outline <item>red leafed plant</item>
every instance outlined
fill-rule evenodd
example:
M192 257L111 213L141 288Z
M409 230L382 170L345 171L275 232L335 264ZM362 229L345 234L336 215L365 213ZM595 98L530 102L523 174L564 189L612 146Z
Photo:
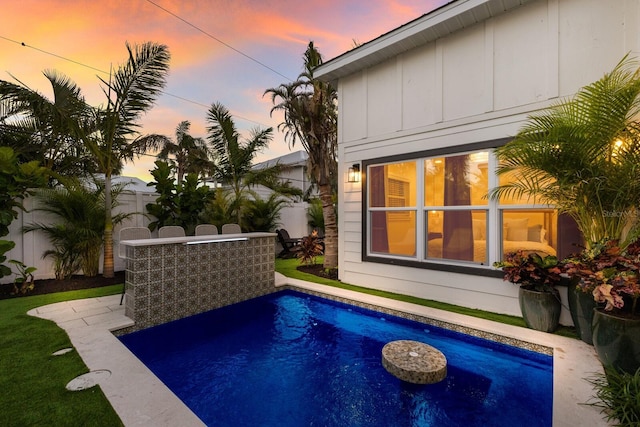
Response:
M606 240L592 246L590 250L585 250L577 256L567 259L564 265L565 272L577 282L577 288L585 292L591 292L596 302L604 304L604 310L621 314L626 313L631 316L637 316L637 302L640 297L640 239L633 242L623 249L617 240Z
M536 253L530 253L520 250L506 254L503 261L494 263L494 267L501 268L504 274L504 280L523 286L529 287L541 292L552 292L555 286L561 282L562 267L556 256L549 255L542 257Z
M300 249L297 253L297 257L304 263L308 265L315 264L316 260L318 256L322 255L323 251L322 242L318 235L318 233L315 229L310 235L303 237L300 241L299 245Z

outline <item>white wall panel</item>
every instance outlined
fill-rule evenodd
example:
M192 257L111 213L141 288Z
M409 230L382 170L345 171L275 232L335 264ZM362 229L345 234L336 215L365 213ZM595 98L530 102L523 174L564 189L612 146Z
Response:
M402 129L410 129L435 123L439 118L436 114L436 103L442 104L442 93L436 79L436 55L435 42L424 47L416 49L402 56Z
M485 91L485 48L484 25L480 24L451 35L442 41L443 47L443 115L445 121L485 113L486 96L492 96Z
M548 62L547 53L547 37L548 22L546 2L534 2L509 13L500 16L494 20L494 74L493 78L494 90L494 107L498 110L532 103L548 98L547 79Z
M600 78L614 67L629 50L625 43L625 1L616 0L612 1L594 0L559 1L559 76L560 96L566 96L575 93L579 88Z
M339 81L340 102L339 111L340 118L339 123L341 136L343 141L347 141L358 140L366 137L366 117L367 113L366 106L366 94L365 79L362 73L357 73Z
M637 56L640 51L640 0L536 0L515 8L495 18L462 29L416 48L388 61L340 80L340 131L339 148L342 172L354 162L508 137L516 134L530 113L551 105L560 96L572 95L581 87L596 80L609 70L629 51ZM341 279L349 283L504 313L519 315L517 288L497 278L472 276L362 261L361 205L357 186L341 183L340 196L339 270ZM560 322L571 324L565 309Z
M386 62L367 71L367 135L377 135L390 133L400 129L400 120L401 112L399 99L401 95L397 89L398 74L396 60Z

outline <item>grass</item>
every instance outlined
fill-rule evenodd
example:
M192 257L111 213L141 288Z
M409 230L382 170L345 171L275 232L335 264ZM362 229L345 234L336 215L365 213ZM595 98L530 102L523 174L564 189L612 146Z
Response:
M0 301L0 387L2 391L0 399L0 426L119 426L123 424L98 386L82 391L67 391L65 387L68 382L79 375L89 371L77 352L73 351L61 356L52 356L52 352L72 346L67 334L53 322L33 317L26 314L30 309L61 301L117 294L122 291L122 284L100 288L9 299Z
M278 272L288 277L339 288L382 297L415 304L494 321L515 326L526 327L524 320L520 317L501 314L444 303L411 296L378 290L344 283L340 281L323 278L297 270L301 262L297 259L276 259L275 267ZM560 326L555 332L555 334L567 337L578 339L574 328L564 326ZM318 262L322 262L322 258L318 258Z

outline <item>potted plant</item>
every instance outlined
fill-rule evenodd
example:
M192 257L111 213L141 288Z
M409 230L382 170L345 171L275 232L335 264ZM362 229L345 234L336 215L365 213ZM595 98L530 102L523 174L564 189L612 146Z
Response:
M558 327L561 308L560 295L555 286L561 282L562 269L557 257L550 255L543 257L536 253L528 253L521 250L506 254L504 260L493 264L496 268L501 268L504 273L504 280L520 285L519 292L519 303L523 318L528 327L534 329L546 332L554 332Z
M568 292L568 298L570 313L577 333L581 340L591 345L593 344L592 333L593 314L597 304L593 295L599 276L606 270L613 269L620 254L620 247L614 240L605 239L592 245L589 249L585 249L578 254L569 257L563 261L563 268L570 281Z
M566 271L578 280L585 289L590 290L597 305L593 311L592 330L593 343L599 358L605 367L612 367L633 374L640 366L640 310L638 302L640 295L640 238L623 248L617 240L611 240L602 245L602 249L592 257L582 256L589 261L585 263L565 264Z

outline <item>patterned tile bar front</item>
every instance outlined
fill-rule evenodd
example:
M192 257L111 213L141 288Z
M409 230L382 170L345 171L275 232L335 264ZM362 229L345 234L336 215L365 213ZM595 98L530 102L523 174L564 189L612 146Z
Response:
M135 321L135 327L128 328L128 332L143 329L267 294L275 291L275 233L244 233L237 234L124 241L120 243L126 246L126 298L125 315Z

